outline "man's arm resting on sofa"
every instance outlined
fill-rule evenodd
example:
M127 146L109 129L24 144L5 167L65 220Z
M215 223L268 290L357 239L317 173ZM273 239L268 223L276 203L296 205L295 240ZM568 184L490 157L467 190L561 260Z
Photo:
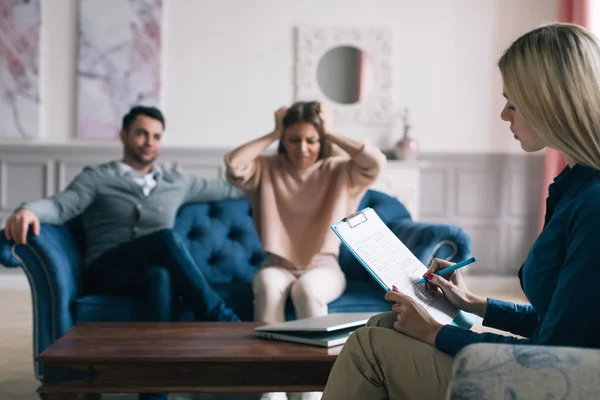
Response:
M32 211L37 217L41 223L58 225L63 224L82 213L95 199L97 192L97 181L93 167L86 167L81 173L77 175L64 191L48 198L24 203L19 206L16 211L24 208Z
M566 398L591 399L600 399L600 387L597 383L598 370L600 370L600 350L584 348L518 345L504 344L474 344L464 348L455 358L452 378L447 395L447 399L483 398L487 399L524 398Z

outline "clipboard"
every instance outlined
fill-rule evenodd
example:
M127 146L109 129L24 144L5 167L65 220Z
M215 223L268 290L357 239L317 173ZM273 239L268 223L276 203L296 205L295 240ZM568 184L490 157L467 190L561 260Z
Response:
M404 275L402 281L404 286L397 285L402 292L408 295L426 307L432 316L441 323L457 326L469 330L477 320L476 316L458 309L450 303L442 295L432 300L424 298L423 286L416 287L416 281L421 278L422 273L427 269L387 226L371 207L367 207L339 221L333 223L329 226L344 245L384 290L388 291L392 290L390 282L390 275ZM382 249L373 249L381 244L379 238L384 242L383 249L391 249L406 258L406 264L396 265L388 259L382 254L380 258L372 255ZM351 243L357 239L349 240L349 235L359 233L363 237L369 237L372 242L369 252L371 264L361 257L361 253L366 254L364 248L359 249L356 243ZM370 237L377 234L376 238ZM432 301L431 305L427 301ZM389 264L382 267L385 263ZM419 275L415 275L418 271Z
M387 286L367 264L362 259L355 251L353 248L338 231L337 227L342 224L346 224L353 229L359 225L368 221L368 218L366 212L370 210L375 211L370 207L365 208L365 209L358 211L343 219L330 225L330 227L340 240L350 252L361 264L384 290L391 292L392 288Z

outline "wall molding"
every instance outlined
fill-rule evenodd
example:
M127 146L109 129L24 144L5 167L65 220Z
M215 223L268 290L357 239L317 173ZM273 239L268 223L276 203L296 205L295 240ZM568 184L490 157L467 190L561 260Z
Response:
M543 192L542 183L544 160L543 154L440 154L423 154L429 165L422 174L421 197L421 220L459 225L468 233L472 241L473 253L478 259L477 267L464 269L466 274L475 275L515 275L526 256L527 252L537 236L541 197ZM445 190L436 192L427 186L426 181L431 174L443 174L445 182ZM439 208L439 197L442 193L448 201L444 210Z
M523 154L484 154L422 153L421 158L425 162L421 172L420 221L454 224L463 228L471 237L474 255L478 258L477 266L464 270L471 275L515 275L537 234L542 188L543 156ZM93 143L45 144L17 144L3 145L0 149L0 223L2 227L13 209L19 203L55 193L63 189L84 166L120 158L122 149L120 143ZM190 173L208 178L224 178L223 157L230 149L226 148L187 148L164 146L159 161L167 166L175 167Z

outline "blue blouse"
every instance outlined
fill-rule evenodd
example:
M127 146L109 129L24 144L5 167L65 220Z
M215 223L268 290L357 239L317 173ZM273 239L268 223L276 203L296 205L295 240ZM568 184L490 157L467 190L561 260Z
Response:
M550 186L547 202L546 224L530 251L519 274L523 290L531 305L520 305L489 298L483 325L510 332L526 338L522 339L490 333L478 333L448 325L444 326L437 335L435 346L441 350L453 356L469 344L482 342L586 347L599 348L600 342L600 171L576 164L572 169L568 165L554 180Z

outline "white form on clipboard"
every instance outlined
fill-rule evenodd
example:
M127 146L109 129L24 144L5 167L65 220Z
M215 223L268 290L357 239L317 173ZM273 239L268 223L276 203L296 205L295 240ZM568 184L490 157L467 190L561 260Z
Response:
M399 239L386 225L372 208L366 208L331 225L331 228L349 250L385 290L391 290L394 285L403 293L409 296L424 306L437 321L443 324L450 324L470 329L477 317L459 310L454 306L442 295L434 296L427 292L423 284L416 284L427 270L425 266Z

